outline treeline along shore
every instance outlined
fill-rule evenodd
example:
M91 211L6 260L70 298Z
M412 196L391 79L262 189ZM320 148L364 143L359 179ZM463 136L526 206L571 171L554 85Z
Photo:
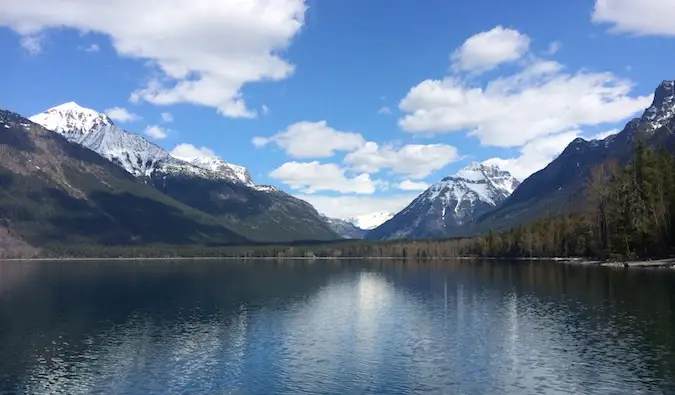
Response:
M29 257L60 258L115 258L232 257L250 258L263 257L381 257L422 259L460 257L543 258L552 257L567 258L578 257L603 260L634 260L669 257L673 255L675 235L675 158L663 148L655 152L638 143L632 160L624 166L612 160L592 169L583 195L575 205L577 212L572 214L546 218L504 231L492 231L478 237L428 240L399 240L385 241L343 240L331 242L302 242L280 245L135 245L115 246L93 245L47 245L25 256L0 256L6 258Z

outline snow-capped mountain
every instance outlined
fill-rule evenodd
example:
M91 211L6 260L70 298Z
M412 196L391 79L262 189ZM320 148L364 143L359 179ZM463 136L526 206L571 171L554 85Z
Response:
M70 141L84 146L96 152L102 156L118 164L131 174L138 177L149 177L156 172L194 176L202 178L227 180L255 186L247 169L241 166L230 164L216 157L205 157L189 160L173 157L167 151L138 134L128 132L118 127L105 115L81 106L74 102L70 102L49 109L42 113L32 116L30 120L64 136Z
M667 122L675 117L675 80L668 81L664 81L659 85L654 94L654 99L652 105L646 110L641 119L644 122L650 124L650 129L655 130L664 126Z
M113 125L113 121L109 117L94 110L82 107L74 102L69 102L49 109L42 113L33 116L29 118L32 122L39 124L47 129L62 134L72 141L76 141L80 139L89 132L102 126Z
M374 229L390 219L395 215L391 213L386 211L380 211L378 212L346 218L345 221L349 222L361 229L368 230Z
M368 233L367 238L376 239L440 237L449 236L456 232L460 226L474 219L501 204L519 185L519 181L496 165L487 165L475 162L457 172L454 176L446 177L439 182L431 186L404 209L388 221Z

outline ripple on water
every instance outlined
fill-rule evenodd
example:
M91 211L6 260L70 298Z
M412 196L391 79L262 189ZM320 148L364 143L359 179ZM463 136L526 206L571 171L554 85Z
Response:
M440 268L419 267L373 268L366 263L274 266L269 264L233 265L194 262L190 266L178 265L127 268L119 265L94 271L72 263L59 268L58 278L48 269L38 270L18 288L0 294L0 354L13 357L0 359L0 392L67 394L225 393L272 394L434 394L438 393L493 394L541 394L675 393L675 322L671 308L675 277L635 277L616 271L559 270L557 265L534 266L504 263L492 265L450 265ZM23 314L16 306L29 306L40 315Z

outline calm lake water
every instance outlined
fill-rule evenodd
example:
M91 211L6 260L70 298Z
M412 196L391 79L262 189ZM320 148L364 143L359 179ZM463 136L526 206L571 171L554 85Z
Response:
M447 262L423 263L384 261L117 261L113 262L0 262L0 393L59 394L593 394L675 394L675 271L593 268L545 262Z

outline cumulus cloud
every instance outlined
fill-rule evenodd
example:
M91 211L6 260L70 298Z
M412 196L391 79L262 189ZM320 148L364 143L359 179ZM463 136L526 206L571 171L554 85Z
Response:
M553 61L536 60L515 74L490 81L484 88L451 76L438 80L425 80L410 90L398 107L408 114L399 120L399 126L407 132L428 134L467 131L485 145L507 147L521 146L533 139L587 126L619 122L648 107L654 95L630 96L633 85L631 81L617 77L611 73L580 71L573 73L565 72L563 65Z
M455 147L443 144L430 144L426 145L414 144L406 145L399 148L392 146L381 146L374 142L368 142L357 150L348 154L344 159L344 163L350 164L354 170L369 173L375 173L383 169L389 169L396 174L403 174L411 178L417 179L426 177L432 173L459 159L459 155Z
M184 102L216 108L220 113L230 117L252 117L257 114L246 106L241 88L248 83L284 79L293 73L294 67L280 56L303 26L306 7L304 0L259 0L237 1L207 0L196 1L182 0L156 0L140 1L120 0L98 1L85 0L55 1L33 0L0 0L0 25L9 27L21 35L24 46L40 34L51 29L71 28L87 34L91 32L109 36L118 56L148 61L155 69L146 85L131 94L132 101L145 101L159 105L167 105ZM29 48L36 49L38 45L30 44Z
M386 106L382 106L378 111L377 113L381 115L388 115L392 113L391 109L390 108Z
M82 49L86 52L98 52L100 51L100 47L98 44L94 43Z
M592 16L593 23L606 23L611 25L611 31L618 33L628 33L640 35L675 36L675 3L671 0L596 0Z
M521 182L535 172L540 170L545 167L563 151L567 146L571 142L581 134L579 130L574 130L553 135L542 137L532 140L520 148L520 156L513 158L506 159L498 158L492 158L484 161L485 164L496 165L503 169L508 171Z
M162 121L166 123L169 123L173 121L173 117L171 113L167 112L162 112L161 115Z
M291 125L281 132L269 138L261 137L255 137L251 142L257 147L261 147L273 143L284 149L287 154L295 158L323 158L333 156L336 151L351 151L360 147L365 144L365 140L359 133L338 131L328 126L326 121L312 122L303 121Z
M210 149L206 147L197 147L191 144L179 144L172 149L170 153L175 158L187 161L190 161L198 158L209 157L216 157L216 154Z
M126 109L121 107L114 107L105 110L104 112L108 117L114 121L123 123L137 121L142 118L136 114L130 112Z
M144 133L148 136L154 139L158 140L166 138L168 135L167 131L161 127L157 125L150 125L145 129Z
M426 182L419 181L417 182L406 179L399 183L397 186L399 189L409 191L423 191L429 188L429 184L425 183Z
M418 196L415 192L410 194L398 194L380 197L366 196L344 196L336 197L313 194L297 194L295 196L310 203L320 212L332 218L349 218L357 216L370 214L376 212L385 211L393 213L399 212L409 204Z
M35 55L41 53L43 49L41 36L37 35L25 35L21 37L20 42L21 47L27 52L32 55Z
M375 192L377 187L381 182L372 180L369 174L364 173L352 177L346 176L346 170L335 164L322 164L317 161L310 162L288 162L269 173L269 177L279 180L293 189L300 190L304 193L308 194L312 194L319 191L332 191L342 193L371 194Z
M481 72L490 70L503 63L512 62L518 60L528 51L530 43L530 38L516 30L505 28L501 26L497 26L491 30L479 33L469 38L455 51L451 54L452 69L456 71L464 71Z

